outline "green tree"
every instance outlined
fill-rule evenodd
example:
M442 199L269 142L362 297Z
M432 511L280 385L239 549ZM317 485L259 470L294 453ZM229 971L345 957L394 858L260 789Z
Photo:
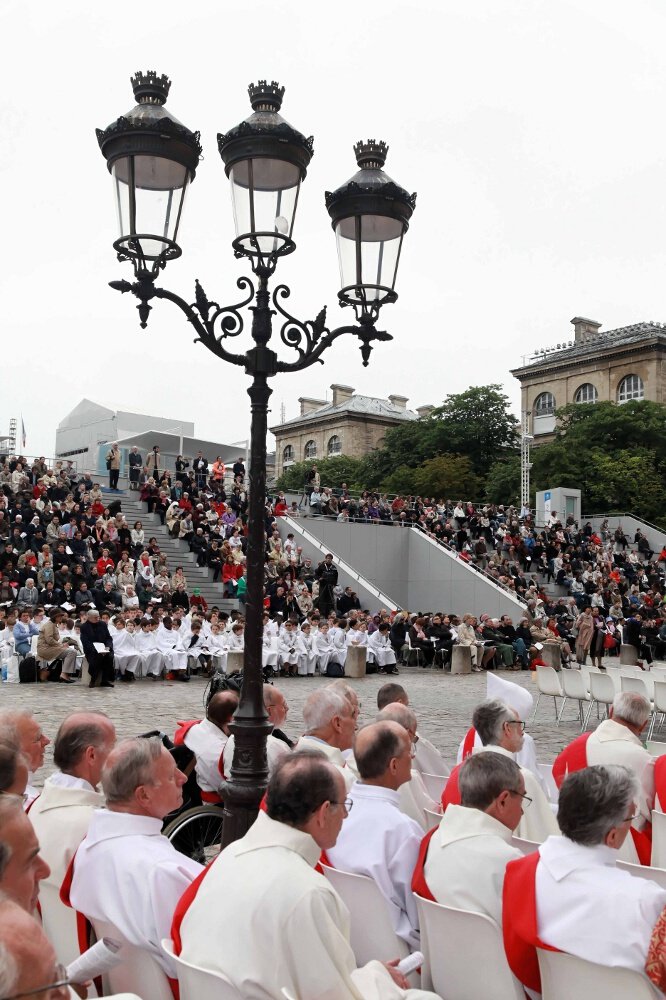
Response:
M488 471L485 483L485 493L487 501L497 504L519 504L521 492L521 459L519 454L514 454L501 459L493 463Z
M297 463L293 464L283 471L276 484L278 489L295 492L301 491L307 474L315 463L320 475L321 485L336 488L345 483L351 489L365 488L365 483L359 477L359 471L361 464L361 459L341 455L335 457Z
M450 498L474 499L480 488L478 476L473 472L471 463L468 457L454 454L442 454L426 461L413 474L414 485L412 491L420 495L445 499Z

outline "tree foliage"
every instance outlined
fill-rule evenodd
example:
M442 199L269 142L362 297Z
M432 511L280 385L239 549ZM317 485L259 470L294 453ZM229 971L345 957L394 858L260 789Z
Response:
M343 455L335 457L296 463L288 467L279 478L277 482L277 489L295 492L301 492L307 474L313 465L316 465L320 475L321 485L336 488L345 483L349 489L364 489L366 484L359 474L363 460Z

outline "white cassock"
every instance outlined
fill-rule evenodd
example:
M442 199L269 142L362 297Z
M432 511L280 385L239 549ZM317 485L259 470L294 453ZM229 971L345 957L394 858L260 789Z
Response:
M532 801L524 809L523 815L515 833L517 837L539 843L543 843L549 836L559 834L559 829L556 818L548 800L534 774L522 766L521 773L524 779L526 794ZM496 752L515 760L515 755L501 747L494 745L489 745L482 747L475 747L472 753Z
M332 866L343 871L364 875L373 879L387 901L392 924L396 934L413 950L418 948L420 940L416 901L410 885L424 833L422 827L401 811L398 791L367 784L361 781L355 783L349 794L354 806L344 821L335 846L326 850Z
M492 918L502 928L502 892L507 862L522 858L522 853L511 845L512 831L497 820L478 809L450 804L430 841L424 869L425 880L436 901L447 906L484 914Z
M277 636L268 631L267 625L264 629L262 643L262 667L271 667L274 671L278 669L278 655Z
M368 637L367 632L350 628L346 634L346 643L347 647L354 646L363 646L368 648Z
M28 779L24 795L23 809L27 812L32 808L32 805L39 796L42 790L33 784L34 780L34 772L28 771Z
M224 633L211 634L208 643L213 662L214 669L226 674L227 670L227 658L228 640Z
M162 655L164 659L165 667L168 671L179 671L187 669L187 658L188 654L183 647L178 631L172 629L168 630L161 623L154 634L157 649Z
M152 675L159 676L163 670L164 660L162 653L157 648L155 636L157 634L152 632L147 632L142 629L135 633L136 646L141 658L143 666L147 674Z
M264 633L272 637L277 638L279 631L279 626L273 619L269 619L264 627Z
M232 631L228 634L227 640L229 651L244 651L244 633L237 634Z
M617 851L605 845L583 846L562 837L550 837L539 849L540 859L536 869L536 899L538 935L544 943L592 962L611 967L626 967L643 973L653 928L666 904L666 891L650 880L638 878L616 867Z
M196 760L195 767L197 782L201 791L212 794L218 794L223 779L220 766L223 752L229 737L214 724L205 718L196 725L190 727L184 738L184 744L195 754Z
M399 807L402 812L420 825L423 832L427 832L431 826L429 819L425 814L425 809L441 813L441 801L435 801L430 797L420 773L412 768L410 781L406 782L398 788L399 802ZM357 782L360 776L353 751L344 751L346 767L352 771Z
M335 657L344 667L347 655L346 632L341 628L337 626L331 626L328 631L333 646Z
M287 743L269 733L267 739L267 756L269 777L279 760L286 754L291 751ZM233 734L231 735L224 748L222 763L225 778L228 778L231 772L235 742Z
M278 639L278 657L281 665L297 666L301 656L305 655L305 649L298 634L294 632L289 632L285 631Z
M294 749L296 751L303 749L315 749L325 754L329 761L338 768L344 779L347 792L351 787L356 779L354 772L347 766L345 758L339 749L328 744L315 736L305 735L300 737Z
M302 676L310 675L311 676L315 674L315 669L317 662L317 651L315 639L310 635L300 633L299 638L303 648L304 652L300 654L298 665L298 674Z
M368 658L374 661L381 670L387 666L395 666L396 662L396 656L390 644L388 634L383 634L377 630L368 637Z
M415 757L412 762L412 770L416 769L421 773L441 775L448 775L450 773L450 769L445 763L440 752L431 742L418 733L419 737L415 745Z
M647 822L651 822L651 816L655 795L654 772L654 759L645 748L640 739L625 726L610 719L600 723L596 730L590 735L585 745L588 766L597 765L622 765L628 767L638 779L640 791L636 805L640 816L632 824L637 830L642 830Z
M170 936L173 913L181 895L202 870L202 866L176 850L161 832L162 821L154 818L99 809L93 815L86 837L76 853L70 899L73 907L93 923L97 920L111 923L129 943L150 953L169 977L176 978L176 969L162 952L160 941Z
M313 638L314 647L316 651L320 675L324 675L329 662L334 655L342 663L344 662L341 656L340 657L329 632L318 631ZM346 659L346 646L343 653Z
M29 813L40 847L40 855L51 869L50 875L40 883L39 899L44 930L56 950L58 961L66 965L79 956L79 948L75 912L60 901L60 887L72 857L86 834L94 811L104 804L104 794L95 791L87 781L57 771L47 779L41 794L34 803Z
M521 768L527 769L534 775L546 797L548 797L548 790L544 780L538 768L535 742L533 738L528 732L523 733L523 746L519 752L512 755ZM462 762L465 739L463 739L459 746L456 759L458 764ZM478 733L475 733L474 745L474 749L481 748L482 744Z
M241 996L261 1000L282 1000L282 988L305 1000L434 1000L435 994L418 990L404 991L397 987L384 967L374 960L358 970L350 943L349 911L326 878L314 870L321 850L310 835L271 819L263 811L245 836L228 846L213 862L180 926L183 960L229 977ZM233 917L218 901L233 898Z
M111 626L110 633L113 641L114 661L117 668L123 673L128 672L134 675L141 665L141 657L138 651L134 633L129 633L126 628L118 629Z

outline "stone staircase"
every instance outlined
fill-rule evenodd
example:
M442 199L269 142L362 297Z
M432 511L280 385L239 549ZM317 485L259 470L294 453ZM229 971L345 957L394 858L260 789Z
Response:
M198 588L210 608L213 604L227 612L239 609L238 601L229 599L223 597L223 588L221 582L213 582L213 572L209 568L197 566L195 557L190 551L186 542L171 538L165 526L161 525L158 514L147 512L145 503L141 502L137 493L122 491L114 495L121 503L122 511L131 529L137 520L142 522L147 539L153 536L157 539L160 549L167 557L169 570L173 572L178 565L182 566L188 582L188 592L191 596L194 588Z

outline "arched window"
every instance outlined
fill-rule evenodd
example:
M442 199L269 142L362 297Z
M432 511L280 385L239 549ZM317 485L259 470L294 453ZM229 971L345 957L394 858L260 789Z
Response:
M293 446L289 445L284 448L283 455L283 465L294 463L294 450Z
M328 455L332 456L337 455L341 453L342 447L341 439L336 434L329 439L327 449Z
M555 399L552 393L548 392L543 392L536 398L534 406L536 417L552 416L555 412Z
M590 383L585 383L576 390L574 399L575 403L596 403L598 398L598 393L595 387Z
M622 379L618 387L617 394L617 402L621 404L634 399L639 400L644 399L644 384L641 378L637 375L631 374Z
M315 440L311 440L306 443L304 451L304 456L305 460L315 458L317 454L317 449Z

